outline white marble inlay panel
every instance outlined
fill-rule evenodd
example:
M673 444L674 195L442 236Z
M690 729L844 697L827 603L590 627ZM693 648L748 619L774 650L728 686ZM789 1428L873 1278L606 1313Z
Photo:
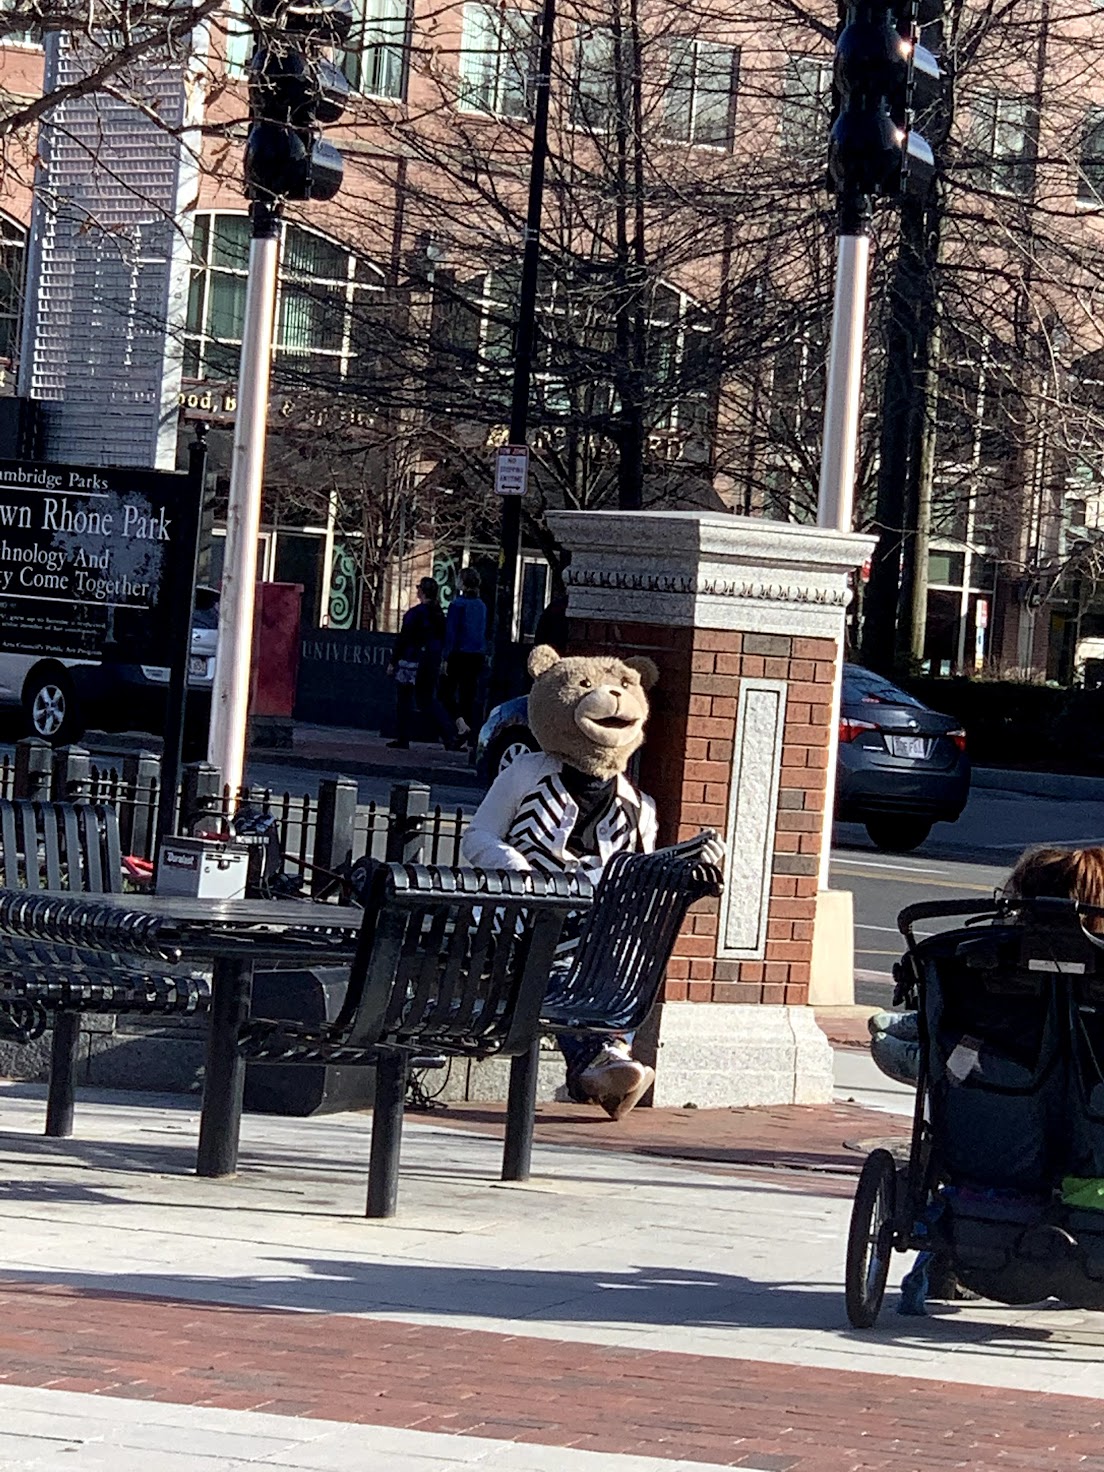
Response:
M762 960L767 936L767 919L784 726L787 681L751 678L741 681L726 831L727 849L725 882L717 952L719 959Z

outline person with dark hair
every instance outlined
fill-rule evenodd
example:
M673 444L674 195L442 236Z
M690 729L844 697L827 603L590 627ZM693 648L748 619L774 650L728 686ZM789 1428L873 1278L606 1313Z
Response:
M461 576L461 591L451 602L447 613L444 649L445 665L453 710L460 736L473 743L478 725L477 702L479 682L483 670L486 648L487 606L480 595L480 578L475 569L468 566Z
M1010 901L1049 898L1070 899L1090 907L1104 909L1104 846L1067 849L1050 846L1028 848L1020 857L1000 892ZM896 1013L881 1011L868 1018L873 1061L884 1074L895 1081L911 1085L918 1079L920 1056L919 1018L915 1012ZM1104 926L1099 918L1089 918L1086 927L1099 933Z
M404 616L389 671L396 680L397 716L397 733L395 739L387 743L390 748L409 749L415 706L432 721L445 748L453 751L461 745L456 726L440 701L437 690L445 638L445 618L440 606L438 585L432 577L420 579L417 590L417 602Z

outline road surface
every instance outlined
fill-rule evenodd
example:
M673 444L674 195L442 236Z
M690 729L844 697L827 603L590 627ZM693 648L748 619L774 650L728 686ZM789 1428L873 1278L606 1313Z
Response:
M937 825L928 841L909 855L893 855L876 851L858 825L837 824L832 857L831 885L853 891L855 912L856 1001L886 1003L892 992L891 968L902 947L895 917L902 908L919 900L985 898L991 896L1025 847L1045 842L1078 847L1104 842L1104 800L1047 797L975 787L959 823Z

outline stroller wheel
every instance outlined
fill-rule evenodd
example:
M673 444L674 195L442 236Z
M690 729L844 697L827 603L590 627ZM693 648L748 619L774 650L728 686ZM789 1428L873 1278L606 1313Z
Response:
M847 1250L845 1288L847 1315L854 1328L871 1328L877 1319L884 1296L892 1251L897 1191L897 1165L889 1151L879 1149L868 1155L861 1172L853 1204Z

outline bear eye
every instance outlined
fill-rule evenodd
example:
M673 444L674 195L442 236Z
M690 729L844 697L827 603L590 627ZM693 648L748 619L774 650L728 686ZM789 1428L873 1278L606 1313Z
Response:
M580 689L588 689L592 687L592 683L589 679L581 678L579 682Z
M621 681L622 687L626 689L630 688L632 681L627 677Z

